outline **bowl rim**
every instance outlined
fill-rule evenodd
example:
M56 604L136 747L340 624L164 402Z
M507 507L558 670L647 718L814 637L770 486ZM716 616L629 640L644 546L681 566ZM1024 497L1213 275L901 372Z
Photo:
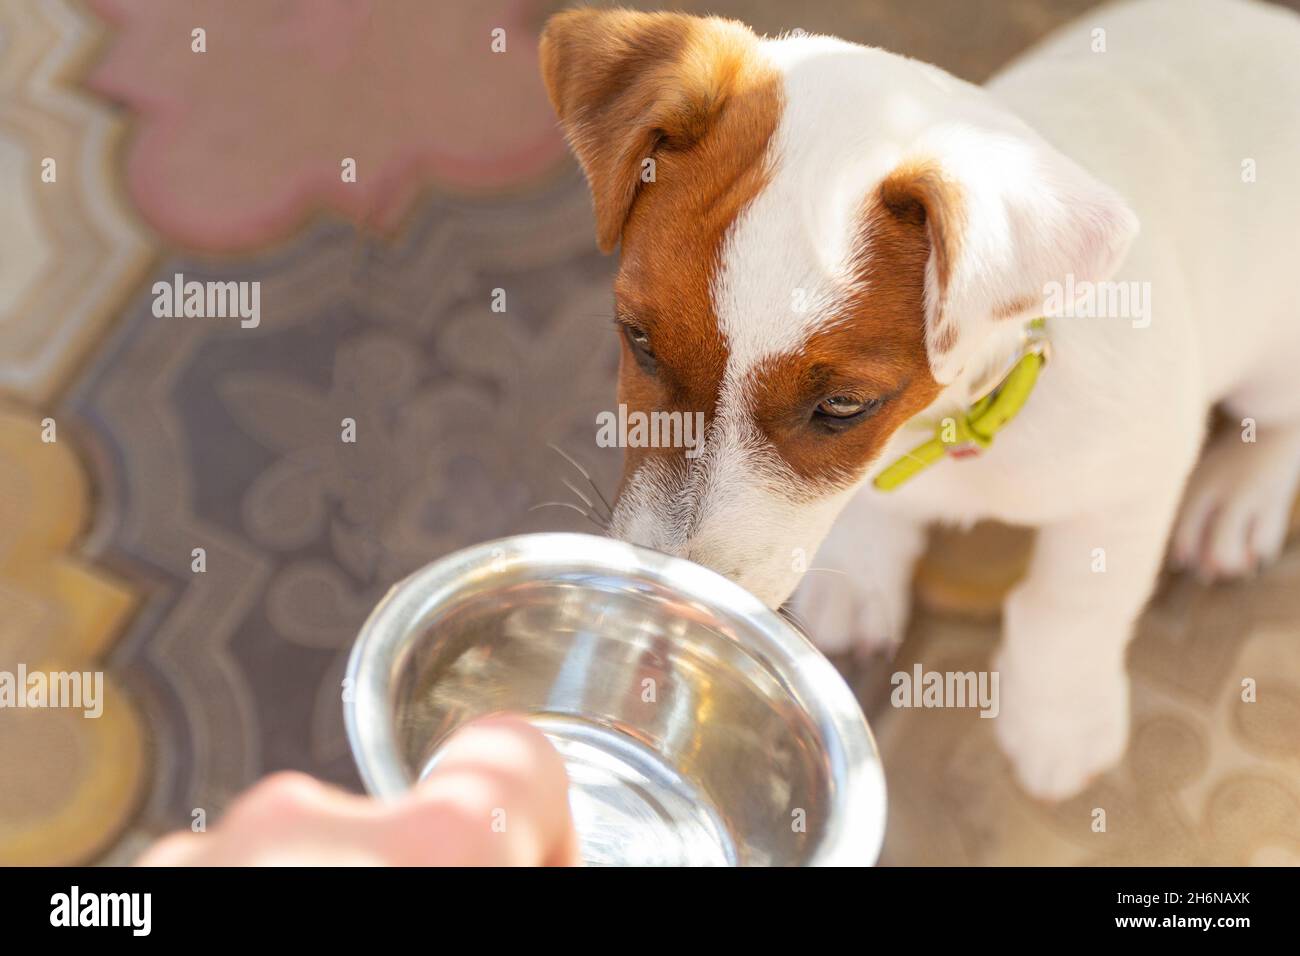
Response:
M711 613L738 626L770 662L781 665L780 681L812 719L824 741L834 780L830 822L806 866L873 866L880 854L888 812L883 768L873 734L849 686L837 670L798 629L734 581L693 562L611 538L571 532L544 532L516 535L480 543L438 558L393 585L365 620L350 654L345 674L344 718L350 749L367 792L380 799L396 799L411 789L412 782L404 771L392 726L388 677L410 634L434 611L456 596L474 576L497 562L524 566L532 577L545 578L547 567L566 574L585 571L647 579L704 606Z

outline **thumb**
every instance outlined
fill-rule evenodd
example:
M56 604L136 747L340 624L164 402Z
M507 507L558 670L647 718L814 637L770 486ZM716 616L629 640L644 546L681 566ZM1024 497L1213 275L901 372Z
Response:
M408 861L425 865L575 865L579 862L577 838L568 806L568 779L562 759L542 733L519 717L505 715L477 720L456 731L443 747L433 771L398 808L397 824L409 837L398 855L416 854L423 858Z

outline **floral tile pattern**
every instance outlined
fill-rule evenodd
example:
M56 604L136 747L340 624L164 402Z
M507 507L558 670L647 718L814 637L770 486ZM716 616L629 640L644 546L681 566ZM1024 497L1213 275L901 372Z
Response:
M97 22L63 0L37 2L0 3L0 183L0 215L5 226L0 231L0 392L36 405L48 400L108 327L118 303L145 268L150 252L148 240L119 199L112 160L122 123L107 107L74 86L76 75L100 35Z
M461 205L449 200L429 203L398 245L358 241L347 228L322 226L272 257L217 266L177 258L160 266L159 277L261 280L263 316L256 330L228 320L156 318L149 295L136 299L115 339L71 399L68 412L87 422L104 454L106 508L119 516L102 546L151 578L150 603L123 644L122 658L169 745L161 749L149 819L174 824L199 806L211 811L263 772L294 765L340 781L355 781L341 722L341 677L346 652L364 617L392 583L440 553L506 533L579 526L580 516L529 509L563 496L564 463L546 444L554 443L588 459L609 486L618 459L590 455L596 411L609 403L617 351L613 333L591 333L607 321L610 261L594 254L586 235L587 199L577 176L568 176L526 203ZM356 444L340 441L345 417L356 421ZM492 312L493 289L505 289L506 312ZM193 572L194 548L205 548L206 571Z
M178 243L205 250L246 249L283 237L321 207L384 231L394 226L427 180L446 190L480 193L532 178L559 160L564 150L540 82L536 55L537 6L521 0L457 3L416 0L324 0L265 3L194 0L162 4L145 0L93 0L94 9L114 26L115 41L90 81L96 91L131 106L137 119L125 170L132 195L149 224ZM356 181L344 182L343 160L355 160ZM204 30L204 52L195 52L191 31ZM495 30L503 31L504 48L492 49Z
M50 443L42 440L42 419L29 412L0 404L0 669L13 675L21 664L31 670L98 671L132 611L137 598L129 584L76 555L76 545L91 517L89 483L67 432ZM146 780L144 736L135 706L110 673L104 685L101 716L91 720L67 709L6 709L0 713L0 865L76 863L105 848L133 816Z
M43 441L43 421L53 401L111 326L118 305L147 264L151 245L116 191L113 152L122 120L75 84L100 35L99 23L65 0L25 1L0 5L0 273L0 669L101 671L138 598L132 585L82 554L82 539L94 521L93 490L70 422L57 422L52 442ZM102 715L92 720L66 709L0 711L0 864L81 863L110 846L135 813L147 774L146 731L134 705L111 672L106 676Z

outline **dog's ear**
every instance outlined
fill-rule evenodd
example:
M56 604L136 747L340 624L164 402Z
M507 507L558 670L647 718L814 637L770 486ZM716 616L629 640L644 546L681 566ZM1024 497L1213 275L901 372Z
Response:
M980 345L998 323L1040 316L1047 285L1072 275L1076 281L1104 281L1119 267L1138 229L1138 219L1118 195L1027 130L989 132L969 127L933 135L918 159L902 163L881 183L879 200L891 214L926 228L931 248L926 274L926 342L932 373L937 383L948 384L979 354Z
M541 38L540 63L548 93L569 143L587 177L593 197L599 247L608 253L615 247L638 191L649 177L647 162L661 149L687 148L704 136L741 73L757 39L739 22L669 13L643 13L625 10L578 9L557 14L548 21Z

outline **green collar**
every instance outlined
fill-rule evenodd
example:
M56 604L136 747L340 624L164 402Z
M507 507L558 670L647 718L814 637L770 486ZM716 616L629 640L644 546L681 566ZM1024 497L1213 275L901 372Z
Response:
M1049 348L1044 318L1038 318L1027 324L1021 347L1013 359L1010 370L960 416L944 418L935 427L935 437L916 447L880 472L872 482L881 491L893 490L945 456L960 458L976 456L989 447L997 433L1011 421L1026 403L1048 358Z

